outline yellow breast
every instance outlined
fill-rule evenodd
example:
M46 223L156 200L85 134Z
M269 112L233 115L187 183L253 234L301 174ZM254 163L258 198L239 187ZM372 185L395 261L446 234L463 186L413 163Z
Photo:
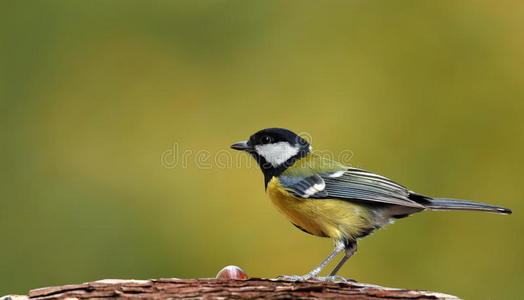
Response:
M268 196L276 207L294 224L300 227L311 234L338 239L349 239L354 240L366 232L373 228L373 224L370 212L365 206L343 200L333 199L307 199L294 196L285 190L280 184L277 178L275 177L268 183L267 190Z

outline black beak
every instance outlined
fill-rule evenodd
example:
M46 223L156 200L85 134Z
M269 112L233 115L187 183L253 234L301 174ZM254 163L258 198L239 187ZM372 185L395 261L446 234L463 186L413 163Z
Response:
M251 149L251 148L247 143L247 141L243 141L234 144L230 146L233 149L243 151L247 151Z

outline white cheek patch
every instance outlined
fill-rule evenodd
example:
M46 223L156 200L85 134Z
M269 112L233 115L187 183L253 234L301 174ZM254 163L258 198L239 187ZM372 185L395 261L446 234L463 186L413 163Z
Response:
M277 167L292 157L296 155L299 151L299 147L290 145L288 142L280 142L276 143L260 145L256 145L255 148L256 152L261 156L265 158L265 160L269 163L274 167Z

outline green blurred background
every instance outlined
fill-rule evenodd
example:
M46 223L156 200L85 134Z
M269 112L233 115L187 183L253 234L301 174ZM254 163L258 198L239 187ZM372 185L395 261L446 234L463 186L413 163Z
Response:
M254 165L223 167L213 161L218 153L233 153L226 147L262 128L277 126L311 134L315 148L334 151L352 150L351 165L381 173L421 193L483 201L510 207L516 212L511 216L465 212L427 212L402 220L362 241L358 252L340 274L365 282L405 288L428 289L455 294L468 299L521 299L524 276L523 205L524 101L524 6L522 1L357 1L33 1L0 0L0 94L1 116L0 294L23 293L32 288L110 278L212 277L226 264L240 265L250 276L271 277L281 274L304 274L331 252L331 241L306 235L292 226L271 205L264 194L262 175ZM175 147L182 151L209 150L211 169L190 158L187 165L164 165L160 156Z

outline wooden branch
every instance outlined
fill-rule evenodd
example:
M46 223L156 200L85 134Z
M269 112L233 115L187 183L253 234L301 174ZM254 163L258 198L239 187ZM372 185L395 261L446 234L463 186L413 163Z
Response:
M97 299L221 299L334 299L371 300L406 300L410 299L427 300L461 300L454 296L438 293L419 290L411 290L388 288L351 281L347 282L336 282L312 280L304 281L289 281L273 279L249 278L243 270L236 266L227 266L217 273L216 279L180 279L176 278L143 280L108 279L80 284L41 288L32 290L26 295L10 295L0 298L0 300L46 300L65 299L70 300Z
M71 300L92 299L192 299L339 299L366 300L397 300L408 299L427 300L432 299L461 300L454 296L439 293L424 291L387 288L379 286L353 282L341 283L309 280L296 282L268 279L253 278L244 280L224 279L184 279L170 278L168 279L138 280L130 280L110 279L78 284L43 288L32 290L25 296L11 295L3 297L0 300L42 300L65 299Z

